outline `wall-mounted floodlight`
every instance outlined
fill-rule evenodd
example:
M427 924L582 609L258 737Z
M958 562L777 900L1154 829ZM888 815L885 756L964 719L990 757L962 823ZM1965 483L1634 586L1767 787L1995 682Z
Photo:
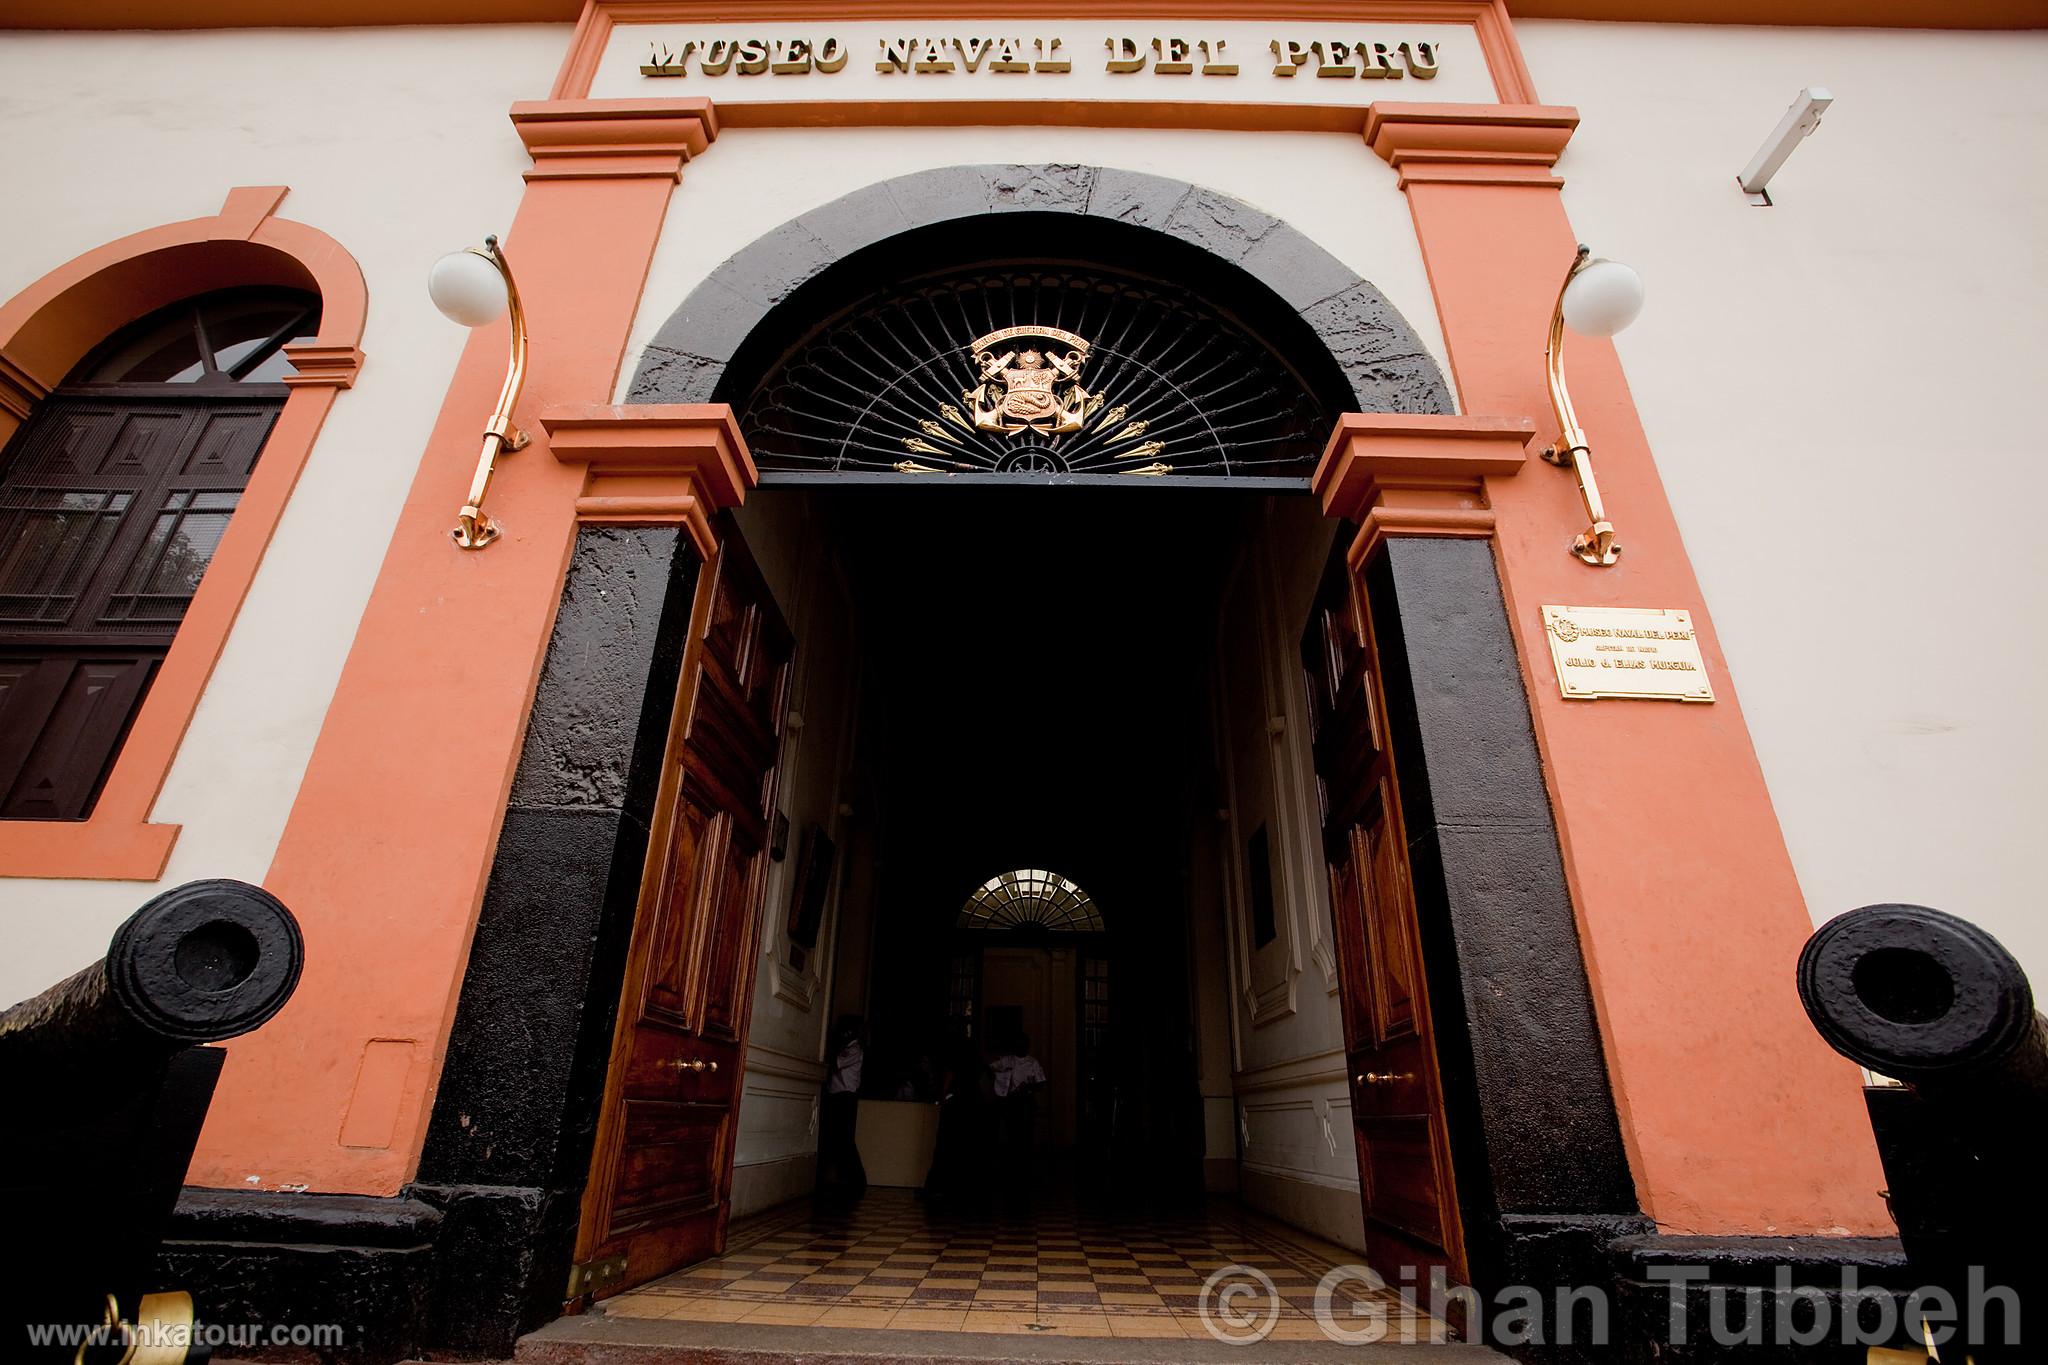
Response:
M1559 432L1557 440L1541 454L1549 462L1574 471L1589 520L1588 528L1572 541L1570 551L1587 564L1603 567L1614 566L1621 551L1594 475L1587 438L1577 419L1566 384L1563 363L1563 342L1566 328L1585 336L1611 337L1627 327L1640 312L1644 299L1643 283L1635 270L1620 262L1591 257L1589 248L1580 244L1565 277L1550 324L1546 354L1547 375Z
M479 461L466 502L450 535L462 549L479 550L498 538L498 528L482 510L498 454L520 450L529 442L526 434L511 423L511 411L521 388L526 367L527 337L523 311L511 273L495 236L487 236L483 247L460 250L438 260L429 276L429 296L448 319L471 328L489 324L510 311L510 352L507 375L495 410L485 428Z
M1822 115L1832 102L1832 94L1825 87L1809 87L1801 91L1766 141L1738 177L1739 184L1753 205L1768 206L1772 203L1766 188L1770 179L1785 162L1799 143L1819 126Z

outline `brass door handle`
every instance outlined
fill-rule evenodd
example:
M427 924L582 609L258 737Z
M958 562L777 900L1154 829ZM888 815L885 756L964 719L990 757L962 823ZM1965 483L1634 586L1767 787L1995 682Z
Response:
M1414 1072L1391 1073L1381 1073L1368 1071L1355 1078L1357 1083L1363 1085L1389 1084L1415 1080Z
M699 1073L707 1071L715 1073L718 1069L718 1061L701 1059L673 1059L663 1064L679 1072L684 1071Z

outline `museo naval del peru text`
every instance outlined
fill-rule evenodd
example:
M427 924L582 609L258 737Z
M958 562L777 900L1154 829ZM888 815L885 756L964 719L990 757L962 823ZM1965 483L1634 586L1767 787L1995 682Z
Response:
M1247 67L1281 78L1433 79L1439 72L1439 44L1431 41L1379 41L1366 38L1273 39L1247 62L1224 39L1171 37L1109 37L1098 55L1078 56L1061 37L925 36L878 39L872 62L878 74L907 77L1057 75L1074 71L1076 61L1101 61L1106 72L1121 75L1236 77ZM830 75L844 70L853 58L849 45L835 37L809 38L742 37L651 44L639 73L651 77L799 76Z

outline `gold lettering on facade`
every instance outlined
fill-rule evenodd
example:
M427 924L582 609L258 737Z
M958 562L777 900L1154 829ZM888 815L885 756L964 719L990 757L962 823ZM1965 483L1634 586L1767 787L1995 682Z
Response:
M1113 74L1131 74L1143 70L1147 63L1147 59L1137 39L1127 38L1105 38L1105 45L1110 54L1104 69Z
M1632 698L1706 702L1714 700L1690 617L1687 611L1607 607L1545 606L1540 610L1561 692L1566 699Z
M750 38L683 41L678 47L652 41L638 72L646 77L798 76L835 73L845 68L850 53L837 37ZM1063 74L1073 69L1060 37L930 35L879 38L875 71L887 75ZM1319 38L1306 41L1276 38L1269 43L1274 77L1291 78L1304 69L1321 78L1433 79L1440 71L1440 43ZM1105 38L1104 71L1118 75L1145 72L1166 76L1237 77L1241 66L1230 58L1227 40L1161 35Z

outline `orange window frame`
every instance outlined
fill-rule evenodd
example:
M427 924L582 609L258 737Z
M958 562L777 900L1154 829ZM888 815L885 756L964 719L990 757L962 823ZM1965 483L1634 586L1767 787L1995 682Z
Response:
M180 299L234 285L266 284L311 290L321 299L321 323L314 339L285 347L297 373L285 379L290 391L234 514L88 817L80 821L0 820L0 877L155 881L162 877L181 826L151 821L153 806L284 509L338 392L353 385L363 359L360 347L368 296L359 265L336 241L314 228L274 216L286 187L245 187L231 190L219 214L151 228L89 251L48 274L0 307L0 444L4 444L40 401L95 345L122 327Z

